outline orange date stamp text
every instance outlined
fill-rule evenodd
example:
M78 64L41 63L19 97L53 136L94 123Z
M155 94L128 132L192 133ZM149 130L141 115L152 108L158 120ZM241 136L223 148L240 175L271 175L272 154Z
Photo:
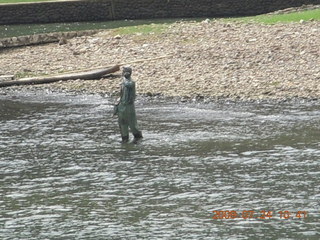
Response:
M227 210L219 211L215 210L211 212L213 213L212 219L270 219L274 218L283 219L303 219L307 218L307 212L305 211L296 211L292 212L288 211L275 211L277 212L263 210L257 211L252 210L236 211L231 211Z

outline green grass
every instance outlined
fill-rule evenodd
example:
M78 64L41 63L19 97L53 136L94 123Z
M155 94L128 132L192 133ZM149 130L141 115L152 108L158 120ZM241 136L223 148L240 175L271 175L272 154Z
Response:
M177 21L177 19L150 19L148 20L128 20L109 21L103 22L84 22L62 23L38 24L30 24L8 25L0 25L0 38L28 35L55 32L85 31L86 30L109 29L114 29L115 35L131 34L140 32L143 33L160 32L165 29L166 25L173 23Z
M167 24L160 23L158 24L146 24L135 26L121 27L113 30L114 35L115 34L124 35L136 34L137 33L144 35L145 34L158 34L162 32L166 29L167 29L169 25Z
M147 20L125 20L101 22L86 22L64 23L38 24L3 25L0 25L0 38L46 33L55 32L61 32L80 31L100 29L113 29L113 33L116 35L135 34L140 34L145 36L151 33L157 34L164 31L173 23L177 21L181 21L181 19L149 19ZM316 9L314 10L310 10L299 12L285 14L269 15L267 14L250 17L232 18L222 18L218 20L224 21L241 22L247 23L249 22L269 24L292 22L298 22L301 20L307 21L311 19L318 21L320 20L320 9ZM184 21L201 21L205 18L200 18L198 19L184 19ZM0 1L22 1L20 0L0 0Z
M312 19L315 20L320 20L320 9L316 9L314 10L310 10L292 13L282 14L273 14L275 15L267 14L259 15L250 17L230 18L224 18L222 19L228 21L249 22L253 22L267 24L283 23L292 22L298 22L301 20L308 21ZM142 33L140 34L154 33L156 34L164 31L168 28L168 24L159 23L157 24L153 24L149 25L143 24L143 25L123 27L115 29L114 32L121 35L125 34L129 34ZM202 20L204 19L200 19L200 21Z
M283 14L271 15L267 14L254 16L250 17L230 18L226 18L226 21L238 21L247 23L252 22L267 24L285 23L292 22L298 22L301 20L308 21L312 19L315 20L320 20L320 9L316 9L314 10L310 10L298 12Z

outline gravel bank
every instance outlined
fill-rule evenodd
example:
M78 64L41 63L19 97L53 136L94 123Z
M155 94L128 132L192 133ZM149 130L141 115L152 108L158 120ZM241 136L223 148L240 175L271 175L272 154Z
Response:
M280 99L297 98L320 99L320 22L316 21L270 25L235 23L227 23L220 21L206 21L199 23L182 22L171 25L167 30L159 34L140 34L115 36L112 31L104 31L92 36L80 37L68 40L67 44L61 45L55 43L51 44L2 50L0 54L1 74L28 74L35 75L56 73L132 62L141 59L156 58L163 55L167 57L157 60L130 64L133 68L133 77L137 84L137 90L139 94L154 95L161 95L171 97L227 99L252 100L261 99ZM119 76L99 80L85 81L80 80L33 86L33 87L108 94L115 95L118 91L120 80ZM28 86L20 86L13 89L28 88Z

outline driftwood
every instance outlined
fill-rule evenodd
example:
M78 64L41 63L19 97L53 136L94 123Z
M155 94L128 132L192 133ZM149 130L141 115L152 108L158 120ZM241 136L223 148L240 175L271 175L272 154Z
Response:
M0 82L0 87L6 87L16 85L40 84L46 83L50 83L59 81L76 80L76 79L89 80L99 79L103 77L105 75L113 73L120 70L120 65L115 65L115 66L107 68L88 71L85 72L71 73L61 75L47 76L38 77L22 78L17 80L13 80Z
M130 62L125 63L121 63L111 67L100 67L92 69L84 70L80 72L67 73L59 75L54 75L35 77L23 78L15 80L0 81L0 87L7 87L17 85L39 84L50 83L59 81L78 80L76 79L86 80L90 80L99 79L108 74L116 72L120 70L120 66L129 64L138 63L146 61L152 61L160 59L165 58L171 57L173 55L166 55L158 57L147 59L142 59Z

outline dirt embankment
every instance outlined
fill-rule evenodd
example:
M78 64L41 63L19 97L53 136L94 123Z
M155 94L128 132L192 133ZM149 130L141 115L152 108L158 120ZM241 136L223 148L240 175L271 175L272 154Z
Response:
M0 60L1 67L0 74L28 74L35 75L56 73L132 62L141 59L156 58L160 56L167 56L161 59L130 64L133 68L133 78L136 82L138 93L150 95L179 96L195 98L209 97L214 98L226 98L246 100L251 99L282 99L296 97L313 99L320 98L320 21L269 25L232 23L206 20L200 23L181 22L173 24L164 32L160 34L141 34L116 36L110 31L104 31L92 36L80 37L68 40L66 44L60 45L56 43L44 45L2 50ZM79 80L40 86L37 87L53 88L100 93L114 93L118 92L120 77L99 80L85 81Z

